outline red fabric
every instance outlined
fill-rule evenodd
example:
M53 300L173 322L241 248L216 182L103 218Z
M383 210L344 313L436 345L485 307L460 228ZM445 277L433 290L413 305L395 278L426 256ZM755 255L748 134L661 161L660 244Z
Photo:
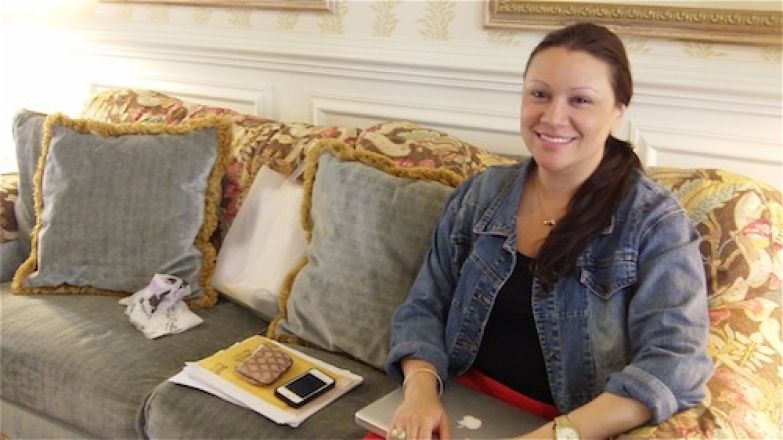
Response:
M457 382L478 391L496 398L504 402L530 413L538 415L549 420L553 419L560 414L559 410L554 406L529 397L487 376L475 369L472 369L463 375L455 378Z
M551 420L560 414L559 410L554 406L529 397L518 392L472 368L465 374L454 379L456 382L480 392L496 398L506 403L530 413L535 414L544 418ZM384 440L384 438L373 433L367 433L362 440Z

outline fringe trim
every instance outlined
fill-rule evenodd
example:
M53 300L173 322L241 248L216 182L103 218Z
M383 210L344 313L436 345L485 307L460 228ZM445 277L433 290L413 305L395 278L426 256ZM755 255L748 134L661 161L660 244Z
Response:
M63 284L58 286L30 287L23 285L28 277L38 269L39 234L42 227L42 215L43 209L42 190L43 172L50 151L53 132L56 127L65 127L80 133L101 136L117 136L141 134L184 134L203 129L216 129L218 137L216 159L209 176L205 195L204 220L193 244L202 254L202 264L200 276L202 296L188 301L188 305L194 308L209 308L217 302L217 293L211 284L216 262L216 250L209 240L218 223L217 214L221 196L220 182L224 173L232 139L232 125L230 120L220 117L213 117L190 120L177 125L153 124L111 124L85 119L71 119L60 112L47 117L44 123L44 134L42 140L42 150L33 179L34 189L33 193L36 222L31 233L31 251L29 256L16 271L12 283L12 291L16 294L34 294L38 293L55 294L126 295L130 292L123 292L89 286L78 286Z
M450 187L456 187L463 182L464 178L450 170L419 167L402 167L386 156L366 150L359 150L337 139L322 139L308 151L305 161L304 182L304 193L302 207L300 213L300 220L309 246L312 240L313 225L310 213L312 208L313 187L317 172L319 159L322 154L328 153L345 162L359 162L395 177L437 182ZM306 345L313 345L298 337L284 332L279 327L288 317L287 304L292 292L295 279L298 275L309 263L306 255L303 260L287 274L278 300L279 310L277 315L270 323L267 329L266 336L276 341Z
M207 190L204 203L204 221L197 235L195 244L202 254L202 269L200 273L200 282L202 289L202 297L186 300L187 304L192 308L198 309L214 307L218 298L218 293L212 285L212 280L216 266L217 252L210 239L217 228L219 222L218 215L222 194L221 182L225 172L230 155L233 137L233 125L230 119L223 117L211 117L207 118L189 120L187 124L194 127L194 131L203 128L216 128L218 137L216 159L208 179Z

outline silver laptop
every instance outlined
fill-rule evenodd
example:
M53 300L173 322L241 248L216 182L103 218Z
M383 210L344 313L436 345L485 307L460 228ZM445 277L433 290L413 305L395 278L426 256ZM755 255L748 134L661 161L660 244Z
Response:
M451 424L451 433L454 438L508 438L532 431L546 423L546 419L514 407L494 398L452 381L447 381L442 400ZM399 388L356 412L355 420L358 425L381 436L385 436L389 429L393 415L403 398L402 388Z

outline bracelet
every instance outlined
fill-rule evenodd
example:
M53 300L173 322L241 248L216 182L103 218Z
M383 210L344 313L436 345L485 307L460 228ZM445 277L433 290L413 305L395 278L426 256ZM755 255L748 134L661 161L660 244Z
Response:
M418 373L427 373L433 375L436 379L438 384L439 390L439 396L443 394L444 386L443 380L441 378L435 370L428 368L417 368L408 373L404 379L402 385L403 390L404 390L410 378L414 377Z

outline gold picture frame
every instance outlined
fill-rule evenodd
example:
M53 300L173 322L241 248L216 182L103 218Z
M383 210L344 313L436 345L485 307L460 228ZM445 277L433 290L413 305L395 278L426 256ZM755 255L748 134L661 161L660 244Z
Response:
M701 42L762 45L781 45L781 5L776 1L747 3L748 8L736 7L743 2L711 2L645 1L617 2L565 1L485 0L485 27L499 29L526 29L549 30L579 21L590 21L607 26L620 34Z
M316 11L328 12L332 11L333 5L333 0L100 0L101 2L110 3L132 3L149 4L172 5L202 6L232 8L247 8L279 10Z

